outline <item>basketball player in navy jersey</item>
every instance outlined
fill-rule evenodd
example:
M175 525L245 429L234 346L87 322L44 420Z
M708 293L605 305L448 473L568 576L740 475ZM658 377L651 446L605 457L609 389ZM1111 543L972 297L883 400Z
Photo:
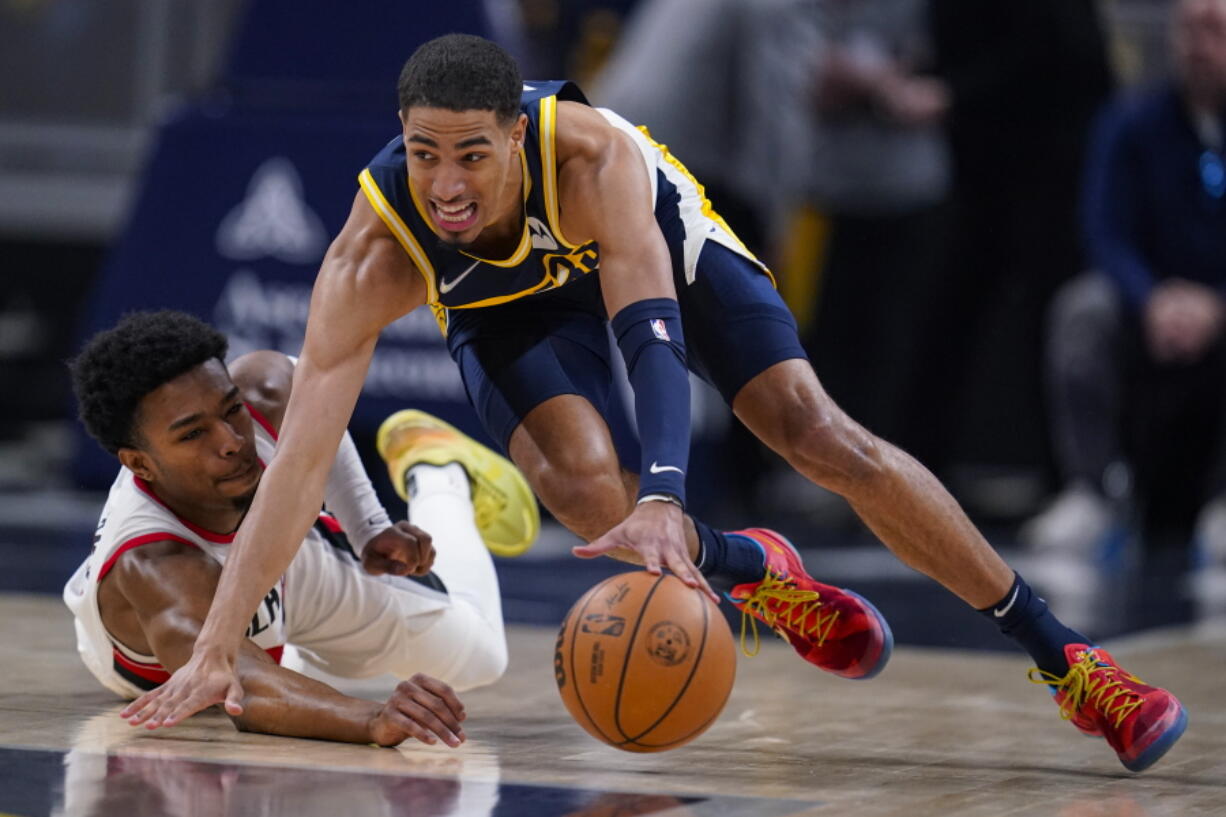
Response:
M484 427L509 454L549 511L588 543L574 549L583 558L605 554L641 563L652 573L667 568L688 583L733 604L785 637L805 660L847 678L868 678L883 669L893 643L886 622L865 599L811 578L786 538L765 529L720 532L685 513L689 436L688 368L715 384L746 427L812 481L841 494L892 551L994 621L1037 661L1034 680L1049 686L1063 714L1084 732L1105 737L1128 768L1143 769L1158 759L1182 733L1187 717L1176 698L1122 671L1107 652L1063 625L992 549L937 480L914 459L855 424L824 393L797 340L795 323L774 289L772 277L711 209L696 181L666 149L612 112L594 109L569 82L522 83L514 61L496 45L476 37L451 35L423 44L406 63L399 82L401 132L365 168L349 219L329 249L315 286L305 344L284 424L282 454L271 464L241 531L191 661L167 683L126 710L134 721L169 726L212 702L238 707L243 691L234 674L235 644L267 584L291 557L318 504L328 461L357 398L381 328L423 304L432 308ZM634 390L643 469L629 474L618 462L604 415L611 385L605 324L612 326ZM414 430L392 426L383 438L411 438ZM380 446L395 474L396 446Z

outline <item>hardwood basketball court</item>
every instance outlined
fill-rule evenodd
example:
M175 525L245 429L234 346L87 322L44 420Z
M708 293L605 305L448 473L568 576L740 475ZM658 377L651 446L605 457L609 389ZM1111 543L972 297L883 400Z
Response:
M510 627L511 667L499 685L466 693L468 743L458 750L412 744L389 749L237 733L225 717L212 711L164 732L135 729L116 717L121 705L88 674L76 655L70 616L56 597L7 594L0 602L6 636L0 648L0 814L136 817L147 815L233 815L474 817L772 817L1050 814L1062 817L1146 817L1226 814L1226 622L1157 632L1107 643L1128 669L1177 693L1191 714L1187 734L1157 766L1138 776L1125 771L1105 742L1082 737L1059 717L1044 688L1025 682L1026 657L900 646L882 676L860 684L827 676L804 665L781 643L767 643L755 659L740 658L733 697L718 722L697 741L673 752L634 756L599 744L571 721L559 701L552 676L553 629L523 626ZM378 684L350 683L346 691L380 698Z

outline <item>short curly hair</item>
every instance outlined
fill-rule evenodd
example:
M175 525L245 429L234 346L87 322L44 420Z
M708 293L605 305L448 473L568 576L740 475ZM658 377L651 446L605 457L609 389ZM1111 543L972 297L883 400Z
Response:
M458 112L473 110L493 110L500 124L507 125L515 120L519 113L523 85L518 66L510 54L493 42L474 35L448 34L426 42L415 51L403 67L398 84L399 105L402 110L415 106L440 108Z
M116 454L120 448L139 447L141 442L137 429L139 404L146 395L178 376L214 358L224 362L229 342L221 332L190 314L171 310L133 312L123 316L117 325L93 336L77 357L68 363L78 406L78 414L87 431L109 453Z

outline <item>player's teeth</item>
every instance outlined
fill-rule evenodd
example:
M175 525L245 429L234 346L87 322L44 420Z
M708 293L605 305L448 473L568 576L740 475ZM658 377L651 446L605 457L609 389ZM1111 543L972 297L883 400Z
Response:
M445 221L454 222L464 221L470 214L471 209L475 206L472 203L449 209L441 205L435 205L440 217Z

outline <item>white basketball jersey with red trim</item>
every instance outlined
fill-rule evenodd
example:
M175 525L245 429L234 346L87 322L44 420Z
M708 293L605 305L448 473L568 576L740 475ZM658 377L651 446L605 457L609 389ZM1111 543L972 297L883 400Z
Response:
M112 485L95 534L92 552L65 586L64 599L74 616L79 651L85 664L103 685L125 697L136 697L170 677L154 656L140 654L111 637L104 627L97 600L99 583L125 551L157 541L176 541L198 548L223 564L234 536L207 531L179 517L162 503L150 486L123 467ZM279 661L281 649L287 641L287 587L293 585L294 563L265 597L248 628L247 637ZM255 428L257 453L262 462L269 462L276 446L268 428L257 422Z

